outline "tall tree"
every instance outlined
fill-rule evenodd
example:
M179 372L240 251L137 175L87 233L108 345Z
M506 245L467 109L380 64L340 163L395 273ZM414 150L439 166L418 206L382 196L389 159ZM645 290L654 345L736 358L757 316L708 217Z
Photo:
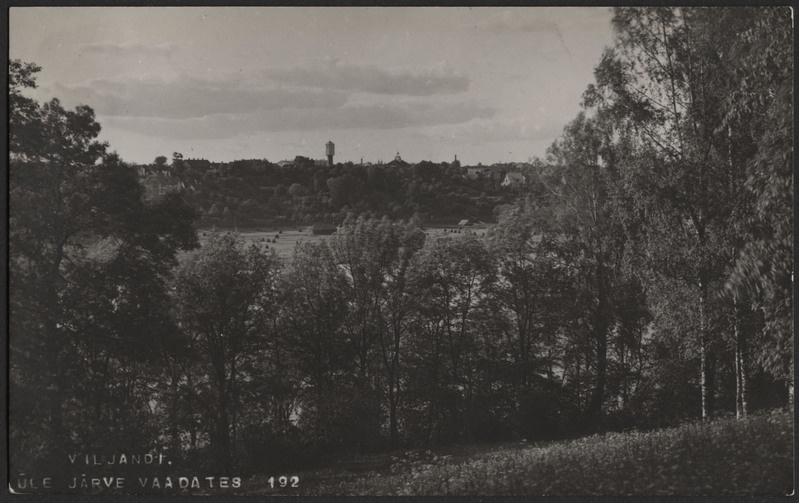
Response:
M105 152L105 145L95 141L99 127L90 108L84 106L71 112L63 109L57 99L42 106L34 102L26 102L24 107L12 108L10 123L12 146L19 149L10 153L9 234L11 306L11 329L12 373L30 357L42 371L38 377L19 375L20 380L41 379L42 404L50 408L41 415L49 418L46 422L51 446L58 445L65 437L62 409L65 401L63 368L69 339L61 298L71 250L80 245L79 233L91 227L90 192L99 162ZM24 108L24 116L14 116L15 112Z
M541 208L532 199L524 198L500 214L498 223L489 230L490 248L497 262L498 278L490 298L497 303L495 308L500 316L497 324L504 333L507 350L511 356L516 385L524 387L528 384L531 376L544 370L549 373L554 363L555 356L552 350L555 345L554 337L557 331L562 281L565 275L560 262L545 232L546 222L551 216L546 208Z
M33 407L12 406L15 447L60 450L74 445L88 447L103 440L122 442L122 434L131 439L148 407L144 381L152 376L150 345L170 330L163 299L164 280L179 248L190 248L196 244L191 211L176 197L152 206L145 204L134 171L115 155L106 153L106 145L96 140L100 127L88 105L66 111L56 99L42 105L24 96L24 87L35 87L36 66L13 60L10 65L11 76L9 265L11 293L10 368L12 404L26 400L25 395L41 397Z
M299 422L310 442L319 448L344 449L355 440L345 426L354 422L356 418L348 416L347 404L354 364L354 344L348 339L344 324L348 313L345 295L347 278L338 266L327 242L298 244L281 278L278 344L284 344L290 356L288 363L296 374L300 411Z
M793 246L793 116L793 27L791 11L786 7L756 9L728 48L735 56L729 69L736 84L728 96L725 105L724 125L730 130L745 130L754 140L756 148L749 156L738 161L745 166L745 188L753 200L753 208L741 231L747 239L741 248L727 286L733 296L752 298L755 309L764 314L763 344L750 345L760 364L774 375L788 383L791 400L793 392L792 338ZM737 359L745 369L745 340L736 339ZM745 400L745 394L739 393L739 399Z
M416 326L423 328L414 344L414 350L419 353L417 360L422 372L430 372L429 388L421 392L431 426L440 430L447 429L446 435L461 435L465 426L464 413L477 386L476 363L483 325L480 320L486 320L486 299L496 278L495 267L491 256L482 242L473 235L460 238L439 237L428 241L413 261L411 276L420 306Z
M595 72L597 83L586 92L586 102L613 116L618 128L635 140L634 152L621 164L629 199L638 203L637 215L646 221L645 230L638 235L645 241L649 267L661 274L683 280L696 289L698 310L698 339L703 418L711 417L714 409L716 352L719 339L711 324L711 298L719 292L735 252L734 229L738 228L746 198L743 188L743 163L737 161L750 155L752 144L746 131L737 127L724 127L726 96L735 91L738 81L731 74L737 55L730 50L740 30L763 14L761 10L730 8L617 8L613 20L617 35L614 49L607 51Z
M401 355L411 308L413 301L407 277L409 264L424 242L424 234L413 226L390 222L386 219L380 220L361 218L346 221L330 243L336 260L345 272L348 279L346 294L349 308L350 320L346 325L354 340L358 342L358 372L361 379L366 379L372 358L376 359L383 374L383 384L379 386L385 398L389 419L389 433L392 445L396 446L399 441L398 409L400 397Z
M235 234L211 235L203 248L187 256L176 273L174 293L178 319L184 329L189 334L202 357L201 365L211 385L211 394L207 411L210 422L210 436L216 462L220 468L232 469L231 440L235 430L235 421L243 406L239 395L245 372L250 366L249 361L263 353L265 317L274 307L275 283L278 264L274 253L262 250L253 244L247 248Z
M583 317L589 330L593 348L594 385L587 408L589 416L595 419L600 417L606 396L609 340L615 325L614 296L623 280L623 266L626 248L626 236L617 214L619 210L616 193L618 189L617 147L612 140L613 129L602 115L591 119L582 113L564 129L563 136L550 147L547 158L549 166L543 179L553 205L553 230L555 245L562 260L571 265L570 277L580 285L578 302L582 300Z

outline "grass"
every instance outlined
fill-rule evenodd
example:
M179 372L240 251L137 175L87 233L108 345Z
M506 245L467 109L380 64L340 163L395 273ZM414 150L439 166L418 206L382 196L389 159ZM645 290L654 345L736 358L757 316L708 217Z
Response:
M248 493L331 495L787 495L793 491L793 422L791 414L782 411L753 415L743 421L727 418L705 423L692 421L677 427L646 432L611 433L572 440L529 446L517 443L492 448L455 451L410 451L397 455L373 459L371 468L348 469L346 465L300 474L300 489L271 489L257 476L243 484Z
M277 255L284 259L290 259L297 242L316 242L327 239L329 235L315 235L310 233L307 225L297 227L269 228L261 228L257 230L239 230L240 237L248 244L252 242L276 251ZM429 236L440 235L449 235L455 237L461 237L473 232L478 236L484 236L486 232L486 226L477 226L461 229L461 233L447 233L446 229L457 229L457 225L447 227L430 227L425 230ZM203 228L198 230L199 242L203 245L214 230ZM216 232L225 233L233 229L218 228Z
M327 238L329 236L319 235L314 235L309 232L308 227L289 227L277 229L240 230L239 235L247 244L252 243L275 250L280 257L288 260L291 256L295 247L298 242L316 242ZM201 244L204 244L208 237L213 231L209 229L198 229L198 234ZM225 233L232 229L220 229L216 232Z

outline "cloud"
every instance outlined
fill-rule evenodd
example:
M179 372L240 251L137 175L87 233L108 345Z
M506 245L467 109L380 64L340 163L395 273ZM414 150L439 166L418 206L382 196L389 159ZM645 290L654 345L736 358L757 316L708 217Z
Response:
M110 57L120 57L143 56L150 58L157 57L170 57L178 49L178 45L174 43L170 43L157 45L151 45L140 43L131 43L127 44L113 43L92 43L80 45L76 51L86 53L104 55Z
M503 10L497 11L474 22L474 27L479 30L494 34L523 31L529 32L540 31L552 31L557 30L557 23L548 16L542 16L540 11L535 9L523 8L509 8Z
M290 108L338 108L346 103L348 95L340 91L297 89L288 89L277 87L246 86L232 79L209 81L186 77L170 81L158 79L114 81L108 80L95 80L83 86L69 87L57 84L53 86L55 93L72 102L89 104L99 116L114 117L118 116L175 119L200 118L217 114L249 113L255 111L269 111Z
M170 119L147 119L139 117L119 117L101 118L101 122L115 128L140 134L178 140L205 140L227 138L243 135L267 132L294 131L318 131L334 129L357 129L386 130L447 124L459 124L478 118L487 118L493 116L494 110L468 103L454 104L405 103L393 105L346 106L338 109L324 108L286 108L242 114L222 114L184 120Z
M500 10L482 18L474 24L475 28L494 34L499 34L513 32L559 32L565 29L573 29L582 30L589 26L607 23L610 12L609 8L603 7L541 8L517 7Z
M452 94L464 92L468 89L470 81L468 77L441 70L420 70L400 69L386 70L373 65L355 65L339 64L335 61L319 62L319 67L286 68L273 70L266 74L266 77L280 83L303 86L390 95L428 96L439 94Z
M450 127L445 126L432 128L428 133L442 141L454 144L465 144L477 145L497 142L550 140L559 136L562 132L562 125L553 121L545 124L526 119L498 120L482 118L478 118L467 122L454 125Z

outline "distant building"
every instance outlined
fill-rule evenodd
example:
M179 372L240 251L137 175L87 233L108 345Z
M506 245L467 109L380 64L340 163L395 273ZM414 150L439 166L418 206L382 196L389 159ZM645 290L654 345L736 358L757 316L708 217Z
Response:
M386 164L387 167L401 167L408 166L409 164L401 158L401 157L398 151L393 160Z
M337 231L337 227L330 223L316 223L311 226L310 233L316 235L328 235L333 234Z
M180 192L184 189L184 185L178 177L172 175L165 171L158 171L147 174L142 178L140 178L140 182L145 190L144 198L149 200L158 199L169 193Z
M501 184L502 187L511 188L515 188L519 187L524 186L526 181L522 173L516 172L511 172L506 174Z
M496 165L490 167L491 175L490 176L494 186L498 188L501 184L505 178L507 171L505 167L501 165Z
M480 180L487 179L491 177L491 169L487 167L479 166L475 167L468 167L467 170L466 177L473 180Z
M469 220L467 219L463 219L459 221L458 226L460 227L471 226L472 224L473 223Z
M328 166L333 166L333 159L335 152L335 146L333 142L332 141L328 141L326 145L326 150L327 162Z
M282 160L276 163L276 164L281 167L291 166L293 165L293 161L291 160Z
M187 159L183 159L182 163L184 167L188 169L207 170L211 167L210 161L206 159L196 159L191 158Z

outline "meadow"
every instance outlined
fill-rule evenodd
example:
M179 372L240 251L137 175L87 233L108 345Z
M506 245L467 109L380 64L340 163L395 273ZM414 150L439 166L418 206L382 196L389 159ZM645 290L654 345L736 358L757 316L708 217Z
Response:
M793 419L789 412L779 410L753 415L743 421L730 417L707 422L694 421L675 427L643 432L633 431L595 435L574 440L531 444L520 442L505 445L461 447L456 449L418 450L361 458L326 469L298 474L300 481L297 488L271 488L267 481L268 476L256 476L245 483L249 494L353 495L777 495L791 494L793 486Z
M274 250L279 257L286 260L290 259L296 244L304 242L317 242L327 239L331 235L315 235L310 232L310 226L292 226L290 227L247 229L239 229L238 233L245 242L252 243ZM461 237L469 235L484 236L487 231L487 224L459 229L455 226L446 226L430 227L423 229L429 237L444 235L455 237ZM214 231L214 229L202 228L197 232L202 245ZM232 232L232 229L217 228L216 232L222 233Z

